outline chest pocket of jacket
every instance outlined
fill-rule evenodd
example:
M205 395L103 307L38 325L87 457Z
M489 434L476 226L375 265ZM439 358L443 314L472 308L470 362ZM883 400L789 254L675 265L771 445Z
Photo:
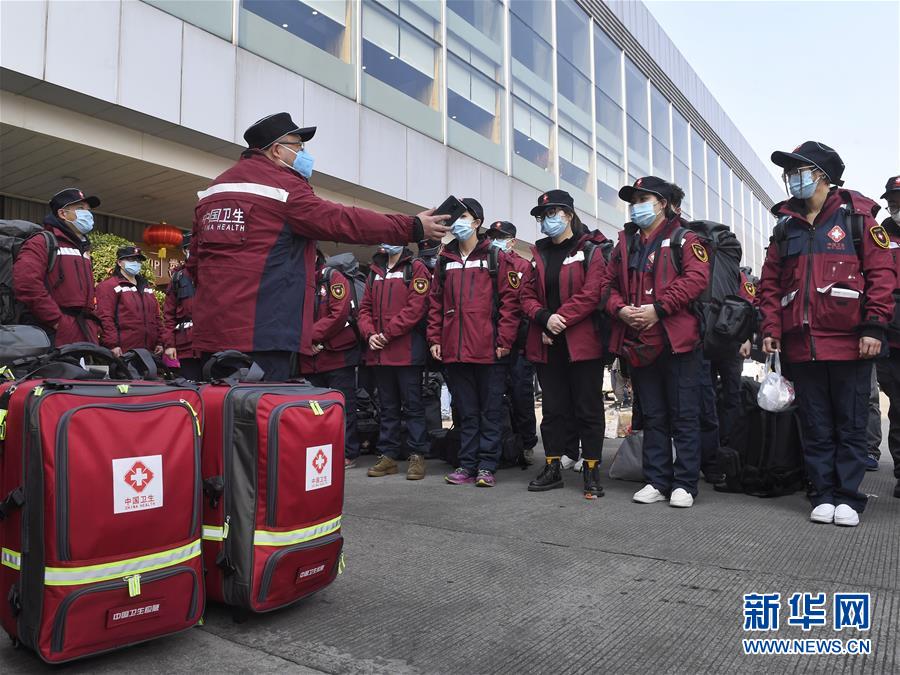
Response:
M239 203L233 200L218 200L208 204L204 213L200 217L199 240L201 246L234 245L242 243L248 238L252 212L255 207L253 204Z
M785 254L782 259L781 280L782 288L785 289L790 285L790 290L795 290L799 282L801 271L801 255L808 247L809 239L807 233L801 230L791 230L784 245Z
M824 271L824 281L856 290L862 290L862 276L859 270L859 261L855 259L826 260Z

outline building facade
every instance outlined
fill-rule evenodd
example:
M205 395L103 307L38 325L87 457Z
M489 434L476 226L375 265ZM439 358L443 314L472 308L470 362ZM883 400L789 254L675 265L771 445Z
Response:
M628 218L618 188L650 173L676 182L685 189L684 215L729 224L744 245L746 263L759 270L772 221L768 211L782 189L642 3L592 0L110 0L101 1L5 0L0 6L0 181L4 217L27 215L58 190L74 183L102 197L105 226L137 240L142 224L163 221L189 228L197 192L239 156L244 128L260 117L286 109L300 125L320 127L308 150L317 158L312 182L321 195L341 202L412 213L439 203L449 194L479 198L488 220L512 220L526 242L540 236L529 212L540 192L557 186L572 193L582 220L612 236Z

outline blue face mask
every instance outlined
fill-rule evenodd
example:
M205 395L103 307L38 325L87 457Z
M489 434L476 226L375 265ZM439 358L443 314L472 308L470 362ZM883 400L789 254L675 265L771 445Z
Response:
M136 276L140 273L141 269L141 261L128 261L124 263L123 268L126 273L132 276Z
M631 219L636 225L642 229L648 228L656 221L657 214L654 208L655 202L644 202L632 205L630 210L631 214Z
M74 221L68 221L82 234L86 234L92 231L94 224L93 216L91 211L84 209L78 209L74 211L76 216Z
M813 172L809 169L805 169L801 171L792 173L788 177L788 187L791 195L796 198L801 199L809 199L815 192L820 179L813 179Z
M314 157L302 149L295 153L295 159L291 166L291 168L304 177L308 179L310 178L313 171ZM294 151L289 148L289 150Z
M491 238L490 241L490 245L495 248L499 250L504 252L509 250L508 244L510 240L497 238Z
M396 255L402 252L403 248L402 246L391 245L387 244L381 244L381 248L382 247L389 257Z
M474 235L475 231L472 226L474 221L462 218L460 218L455 221L451 227L451 232L456 239L460 241L465 241L469 239Z
M565 231L567 224L562 218L560 214L558 212L552 216L548 216L542 219L541 224L541 232L552 238L557 237Z

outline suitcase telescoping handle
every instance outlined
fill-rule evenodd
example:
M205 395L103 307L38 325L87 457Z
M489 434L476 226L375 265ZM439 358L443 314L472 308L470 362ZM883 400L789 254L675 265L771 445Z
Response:
M251 357L237 350L225 350L212 355L203 367L202 377L204 381L231 385L239 383L254 383L263 381L265 373L261 367L253 361Z

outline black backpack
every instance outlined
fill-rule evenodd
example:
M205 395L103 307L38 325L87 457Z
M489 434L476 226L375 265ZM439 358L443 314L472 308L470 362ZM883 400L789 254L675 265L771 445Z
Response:
M43 236L47 245L48 255L47 275L56 267L59 246L55 236L40 225L22 220L0 220L0 324L7 325L20 323L25 307L15 299L13 285L13 266L20 250L25 241L35 236ZM55 284L61 283L62 277Z
M358 325L358 320L360 305L366 288L366 275L361 271L359 262L353 253L346 252L332 256L325 260L323 275L326 284L331 285L331 279L335 269L339 272L348 280L351 306L350 315L348 321L358 340L362 343L363 341Z
M710 221L694 221L683 227L677 227L670 237L673 264L678 274L683 272L683 243L688 230L700 238L708 256L710 268L710 280L705 290L693 304L693 308L700 321L700 329L705 357L714 361L735 356L740 345L752 336L755 326L755 314L752 304L740 297L742 247L740 243L728 226Z
M603 365L609 366L614 362L616 355L610 349L612 321L605 309L605 301L601 300L597 308L592 314L591 318L600 337L604 355L602 361ZM599 250L605 261L608 265L616 244L610 239L606 239L599 244L588 240L583 247L584 255L583 268L585 277L594 255Z
M731 446L718 448L719 471L725 475L725 481L715 486L716 491L745 493L761 497L774 497L793 493L803 488L805 483L801 429L798 409L796 404L778 413L767 412L758 406L757 399L760 384L750 378L742 378L740 413L736 418L729 442Z

